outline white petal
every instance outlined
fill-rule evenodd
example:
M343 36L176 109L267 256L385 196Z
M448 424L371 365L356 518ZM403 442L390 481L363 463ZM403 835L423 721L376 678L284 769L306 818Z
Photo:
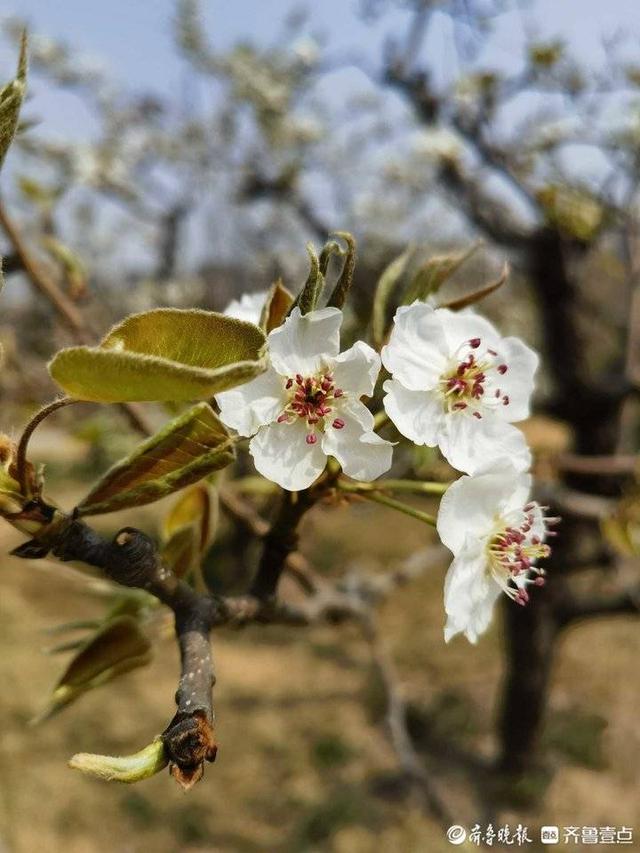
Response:
M383 402L385 410L401 434L408 438L416 444L420 445L435 446L438 442L438 436L441 429L442 420L445 416L441 399L435 392L408 390L400 383L393 379L385 381L383 388L387 392Z
M494 385L499 386L502 394L509 395L509 405L497 407L496 413L503 419L513 422L522 420L528 417L530 412L530 400L534 387L534 378L539 362L539 356L518 338L509 337L502 340L500 344L499 355L508 366L507 372L494 381Z
M504 504L504 514L515 511L521 511L529 501L531 492L532 476L528 473L514 468L510 475L512 483L510 495ZM504 467L498 463L497 467L494 463L494 469L500 470L501 466L504 474ZM536 514L540 518L543 516L539 509Z
M382 361L387 370L408 389L417 390L427 390L435 386L446 367L449 357L449 352L442 323L434 309L426 303L416 302L411 305L399 308L395 316L389 343L382 350Z
M513 467L519 470L529 469L531 462L531 455L522 432L509 423L497 419L489 412L480 419L476 419L471 413L465 411L447 414L442 420L442 426L438 438L438 443L441 451L449 463L459 471L472 474L500 460L508 461Z
M253 293L246 293L242 295L240 299L235 299L230 302L224 310L224 315L256 324L260 323L261 314L267 298L267 291L260 291Z
M251 441L249 447L256 469L267 479L290 491L299 491L310 486L323 471L326 463L326 457L319 442L313 446L306 443L307 430L305 425L300 419L293 423L272 424L261 428Z
M461 345L474 338L481 338L481 351L491 348L500 351L502 340L500 334L487 319L472 310L457 312L442 308L435 311L442 325L450 354L453 355Z
M282 377L270 366L266 372L245 384L216 395L216 400L220 408L220 417L225 425L234 429L242 436L254 435L260 426L273 422L286 406L287 398Z
M277 372L284 376L294 376L297 372L307 376L317 372L338 355L340 328L342 321L342 312L337 308L325 308L302 315L299 308L295 308L284 324L272 331L268 337L269 349L271 361Z
M495 602L501 590L487 571L486 558L483 553L469 546L453 561L447 573L444 596L447 621L444 632L446 642L459 633L463 632L470 642L476 643L478 638L486 629L490 623Z
M447 489L441 500L437 520L437 530L442 543L455 554L459 554L466 544L475 542L479 547L484 544L492 532L497 518L508 504L512 496L515 472L508 464L502 469L493 469L475 476L462 476Z
M373 431L374 425L374 416L364 403L359 400L346 397L338 400L336 405L334 417L340 417L345 420L353 419L359 423L363 431Z
M372 395L381 365L380 357L372 348L362 341L357 341L351 348L339 354L335 360L334 374L336 386L358 397Z
M372 481L388 470L391 466L393 445L370 430L365 430L357 420L351 417L343 410L340 415L345 424L343 428L337 430L328 422L322 444L324 452L336 458L347 476L366 481Z

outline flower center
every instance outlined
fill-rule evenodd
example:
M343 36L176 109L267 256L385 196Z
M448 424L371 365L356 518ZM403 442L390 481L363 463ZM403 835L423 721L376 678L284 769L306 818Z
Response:
M534 501L525 506L523 510L501 519L495 532L488 542L489 572L507 595L523 607L529 600L526 585L544 586L545 570L533 565L537 560L547 558L551 553L551 547L543 540L556 534L548 528L556 525L561 519L554 517L544 517L543 512L549 508L540 506Z
M286 379L285 388L289 396L288 402L283 411L277 419L277 423L292 423L300 419L306 422L308 433L306 437L307 444L316 444L318 439L316 430L323 431L326 427L328 419L334 429L343 429L346 423L340 418L335 417L336 401L345 396L344 390L335 386L334 378L332 372L327 372L304 378L300 373Z
M488 348L481 350L482 338L471 338L459 347L448 369L440 378L440 385L446 409L450 412L470 411L477 419L482 417L481 409L491 408L500 405L509 406L509 398L499 387L499 377L507 372L509 366L501 360L495 350Z

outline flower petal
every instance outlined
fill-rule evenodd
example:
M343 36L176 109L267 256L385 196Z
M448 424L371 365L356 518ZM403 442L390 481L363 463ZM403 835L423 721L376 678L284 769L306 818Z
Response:
M445 369L449 356L449 351L442 323L433 307L425 303L416 302L411 305L399 308L395 316L389 343L382 350L382 361L387 370L409 390L427 390L434 387Z
M268 293L266 290L252 293L245 293L238 299L233 299L223 311L224 315L249 322L259 325L262 311L266 301Z
M488 627L492 617L494 604L502 591L487 571L486 556L474 546L467 546L453 561L448 571L445 581L444 599L447 621L444 631L445 641L449 642L452 637L463 632L470 642L476 643L478 638Z
M449 352L452 356L463 344L474 338L480 338L482 350L490 348L500 351L503 342L499 333L487 319L471 310L456 312L444 308L436 309L437 316L442 325L447 342Z
M336 458L347 476L357 479L367 481L375 480L391 467L393 446L391 442L386 441L369 429L364 429L360 422L351 416L350 418L344 408L340 413L345 426L339 430L328 424L323 438L322 447L324 452Z
M455 554L459 554L465 545L473 542L482 547L492 532L497 517L506 509L512 509L514 486L520 498L521 484L517 473L508 463L503 467L490 469L475 476L462 476L449 487L441 499L437 521L437 530L442 543Z
M304 423L299 420L293 423L274 423L261 428L251 441L249 447L256 469L267 479L290 491L299 491L310 486L323 471L326 463L326 456L321 447L320 442L312 445L306 443L308 432Z
M268 337L269 349L271 361L277 372L284 376L292 376L299 372L305 376L312 375L322 369L338 355L340 329L343 313L337 308L325 308L302 315L299 308L295 308L282 325L272 331Z
M416 444L420 445L435 446L438 442L438 437L442 427L442 422L445 415L441 401L435 393L428 391L409 390L393 378L385 382L383 388L387 392L383 401L385 410L401 434L408 438Z
M445 416L442 420L442 427L438 436L438 444L442 453L450 464L459 471L472 474L500 460L508 461L513 467L521 471L529 468L531 463L531 455L523 433L511 424L492 417L490 412L479 420L467 412L454 412Z
M216 400L220 408L220 417L225 425L234 429L242 436L254 435L260 427L275 420L286 405L287 400L282 377L270 366L266 372L245 384L216 395Z
M503 419L513 422L522 420L528 417L530 413L530 400L534 387L534 378L539 362L539 356L518 338L510 337L501 340L499 353L501 357L508 366L507 372L500 377L500 391L509 396L509 405L497 407L496 413Z
M339 354L335 360L334 374L336 386L358 397L365 395L370 396L373 392L374 388L381 366L380 356L368 345L361 341L357 341L351 348Z

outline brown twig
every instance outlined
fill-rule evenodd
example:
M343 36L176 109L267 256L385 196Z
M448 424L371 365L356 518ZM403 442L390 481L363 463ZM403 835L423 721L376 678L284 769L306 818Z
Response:
M14 249L14 253L20 265L35 288L52 304L58 315L69 328L77 342L81 344L91 343L96 336L86 319L76 306L65 294L45 267L35 259L15 224L0 200L0 224ZM152 430L135 404L123 403L118 405L134 429L144 435L150 435Z
M88 343L92 335L85 318L74 304L59 287L55 280L43 266L32 255L15 224L7 212L4 205L0 200L0 224L10 242L21 265L34 287L47 298L62 319L81 343Z

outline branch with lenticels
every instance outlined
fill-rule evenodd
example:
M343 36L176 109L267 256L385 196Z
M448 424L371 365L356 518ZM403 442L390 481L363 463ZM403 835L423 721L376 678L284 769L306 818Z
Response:
M209 635L212 629L225 624L242 625L250 622L277 623L302 626L326 621L337 623L348 620L358 620L393 589L413 578L435 562L432 553L413 558L411 566L386 575L344 581L333 586L326 584L311 594L300 606L278 601L275 597L261 598L254 594L224 597L200 594L163 564L154 542L144 533L134 528L122 528L111 541L104 538L83 521L70 518L56 524L56 531L26 543L13 551L16 556L33 559L43 557L50 551L61 561L79 561L101 570L108 579L127 587L141 589L155 596L173 611L181 658L181 672L176 697L177 712L161 736L172 775L187 790L203 776L205 763L215 759L217 749L214 731L215 716L211 689L215 682ZM43 503L39 509L42 518L51 517L51 508ZM283 564L292 555L279 547ZM275 561L269 556L268 566L275 568Z

